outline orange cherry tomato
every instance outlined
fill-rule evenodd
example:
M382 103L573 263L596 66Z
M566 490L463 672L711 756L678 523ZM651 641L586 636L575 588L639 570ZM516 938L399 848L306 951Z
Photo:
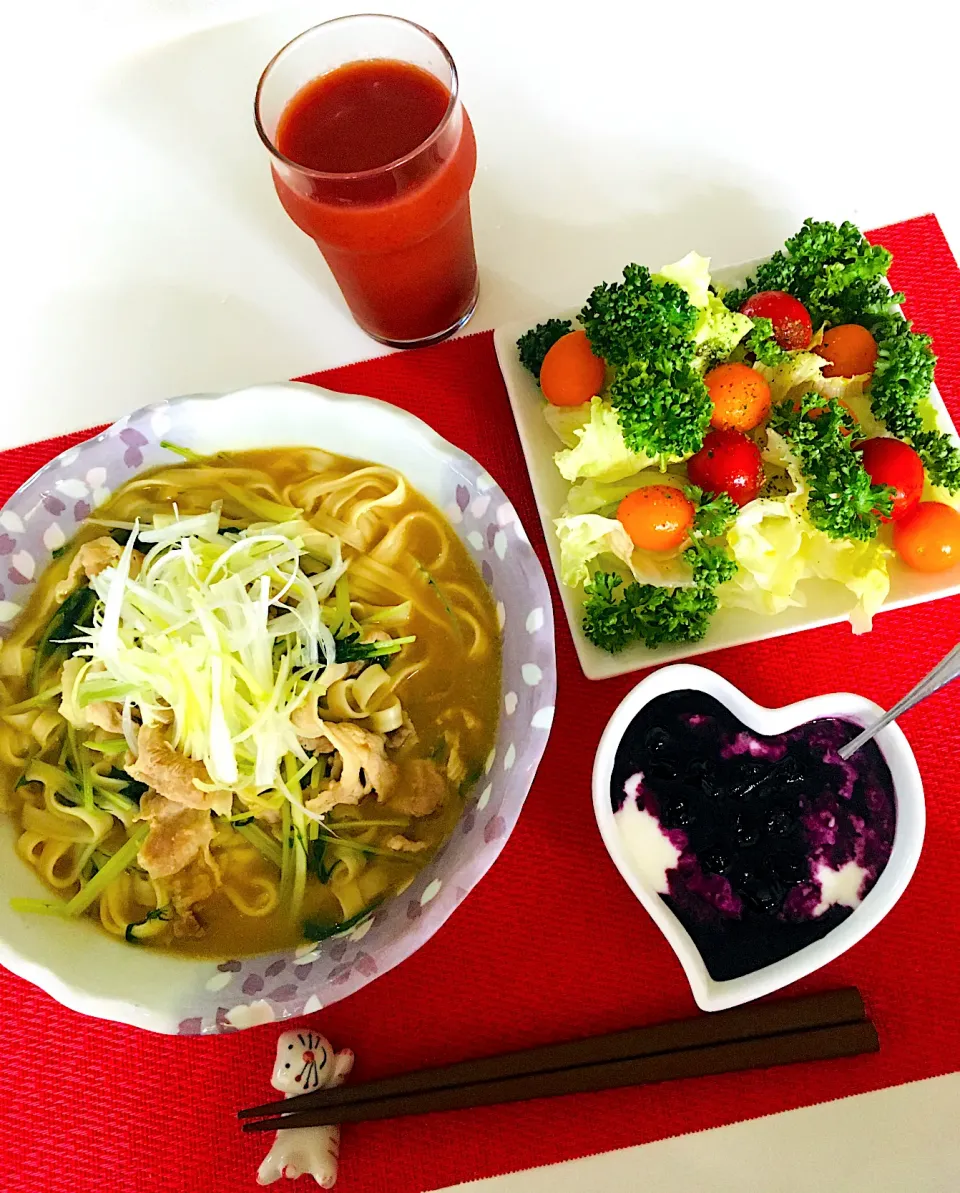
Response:
M854 411L847 401L842 398L838 398L837 400L842 408L849 414L854 423L859 425L859 421ZM809 417L815 421L824 411L825 407L816 407L809 410ZM793 412L798 413L801 407L800 400L796 399L793 404ZM843 427L840 432L845 436L852 434L849 428Z
M873 373L877 356L877 345L871 333L865 328L856 324L845 324L829 329L824 335L822 343L813 350L829 363L821 370L824 377L848 377Z
M580 405L599 393L603 387L606 366L604 360L594 355L585 331L578 329L568 333L555 342L544 357L539 378L541 389L545 398L553 405L562 406Z
M636 546L644 550L665 551L678 547L686 540L694 519L695 507L681 490L669 485L649 485L636 490L622 500L617 511L617 517Z
M704 381L714 406L711 425L715 429L751 430L765 419L770 410L771 396L768 383L757 371L742 363L726 363L715 367L706 374Z
M920 502L900 521L894 523L893 540L895 549L908 566L922 572L940 572L952 567L960 561L960 513L951 507L937 502Z

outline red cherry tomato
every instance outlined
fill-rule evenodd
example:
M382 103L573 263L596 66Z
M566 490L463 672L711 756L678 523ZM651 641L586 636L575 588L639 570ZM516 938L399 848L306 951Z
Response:
M892 486L893 507L891 516L883 516L883 521L899 522L920 502L924 484L924 471L922 461L912 447L894 438L880 437L865 441L862 446L862 463L874 484Z
M544 396L551 404L559 406L580 405L599 393L603 386L605 375L605 362L593 354L587 335L581 328L566 334L554 343L545 356L541 366L539 381Z
M717 494L721 492L727 493L739 507L756 498L765 479L761 454L755 443L739 430L711 430L706 436L702 447L687 463L687 470L690 481L706 492Z
M811 317L802 303L786 292L771 290L758 293L742 305L741 312L752 318L766 318L771 320L775 338L780 347L786 350L794 350L808 348L812 335Z
M944 571L960 562L960 513L951 507L937 502L920 502L904 519L895 525L893 533L894 547L907 565L916 570L929 573Z
M874 373L878 351L875 339L867 329L857 324L843 324L830 329L824 333L823 341L814 351L828 362L821 370L824 378L847 377Z
M617 517L636 546L644 550L663 551L675 548L685 541L694 520L695 510L692 503L679 488L668 485L649 485L636 490L622 500L617 511Z

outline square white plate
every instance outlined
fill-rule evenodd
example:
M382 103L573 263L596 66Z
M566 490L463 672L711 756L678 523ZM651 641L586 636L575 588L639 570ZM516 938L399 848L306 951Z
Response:
M559 581L559 546L552 520L559 516L569 487L556 468L552 457L562 446L544 420L541 408L546 405L535 379L520 363L515 341L531 326L509 325L495 330L494 342L526 460L555 575L583 672L589 679L601 679L711 651L843 621L851 604L851 592L836 582L806 579L797 589L807 603L775 615L760 615L743 609L722 609L714 616L705 639L696 643L669 645L653 651L638 643L615 655L601 650L588 641L581 629L583 590L572 590ZM934 575L912 571L895 558L890 565L891 588L882 610L899 608L960 593L960 568ZM760 262L756 261L714 271L714 279L731 286L741 284ZM957 433L936 387L930 392L941 429L957 438ZM560 317L575 318L577 312L564 312ZM547 312L540 321L558 313Z

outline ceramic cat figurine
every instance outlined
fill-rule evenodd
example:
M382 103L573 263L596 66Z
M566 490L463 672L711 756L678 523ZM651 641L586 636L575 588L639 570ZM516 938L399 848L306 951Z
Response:
M350 1049L335 1053L328 1040L314 1030L287 1031L278 1038L275 1065L271 1080L272 1086L287 1097L341 1085L353 1067L354 1055ZM273 1146L258 1169L257 1180L263 1186L284 1177L294 1179L302 1175L312 1175L322 1189L331 1189L337 1180L340 1130L337 1125L278 1130Z

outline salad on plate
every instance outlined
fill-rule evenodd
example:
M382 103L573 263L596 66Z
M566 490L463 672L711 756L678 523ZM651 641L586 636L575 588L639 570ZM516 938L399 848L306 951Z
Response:
M718 609L735 607L770 616L805 603L804 580L831 580L849 592L848 616L855 633L865 632L889 593L892 561L922 572L944 571L960 562L960 448L930 398L936 360L929 337L912 331L886 278L892 255L849 224L808 221L738 289L712 282L709 260L694 252L653 274L642 265L627 265L620 282L596 286L575 321L551 319L527 332L516 342L521 362L539 382L545 419L558 442L553 462L569 488L556 527L562 584L583 591L583 632L597 646L612 653L639 642L648 647L701 641Z

